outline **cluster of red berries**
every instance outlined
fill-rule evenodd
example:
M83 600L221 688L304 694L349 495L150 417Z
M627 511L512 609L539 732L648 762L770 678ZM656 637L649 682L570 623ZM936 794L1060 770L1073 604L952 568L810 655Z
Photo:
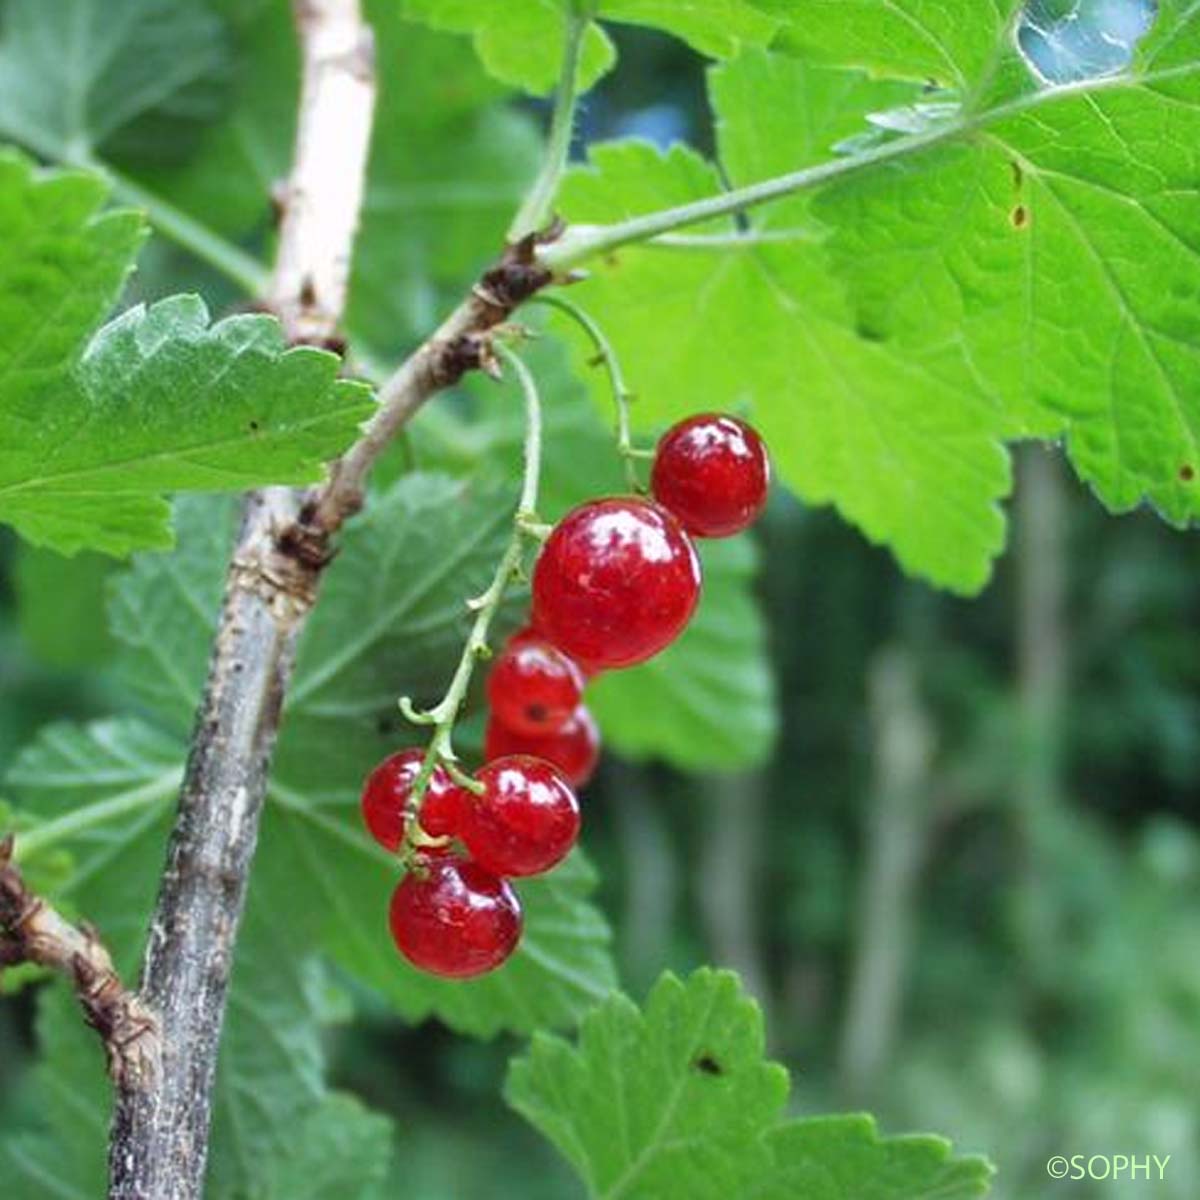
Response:
M521 905L508 879L545 873L565 857L579 834L580 812L574 789L589 780L600 753L596 726L581 698L587 678L601 671L643 663L682 633L698 602L702 571L691 537L725 537L748 527L766 503L770 467L762 441L749 426L730 416L704 414L678 423L659 441L651 475L652 500L631 495L595 500L576 507L552 530L536 562L532 583L532 620L498 655L488 679L487 764L475 774L476 790L458 785L440 763L431 772L417 817L422 835L407 873L392 896L389 926L398 948L414 965L440 976L464 978L494 969L510 955L521 937ZM362 797L363 818L377 842L396 853L406 841L408 809L426 752L410 748L388 758L369 776Z

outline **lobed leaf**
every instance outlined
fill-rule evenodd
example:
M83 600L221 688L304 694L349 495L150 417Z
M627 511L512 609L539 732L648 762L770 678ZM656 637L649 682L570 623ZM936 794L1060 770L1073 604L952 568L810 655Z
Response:
M0 516L30 540L69 553L86 546L119 555L141 546L170 545L169 510L161 494L171 490L236 491L266 483L309 483L320 476L323 464L351 441L371 408L368 389L337 378L339 358L310 348L287 349L277 321L260 315L230 317L210 327L205 306L197 297L180 296L131 310L100 330L80 357L48 387L24 394L0 390L0 411L20 426L23 436L0 453Z
M890 0L882 4L872 0L753 0L756 6L785 23L775 46L799 52L805 58L867 68L878 75L922 81L933 80L944 86L966 88L994 64L1023 0Z
M742 241L729 220L698 228L718 240L704 249L631 246L611 254L578 293L622 350L643 420L656 420L704 407L745 407L764 429L786 481L809 502L832 502L873 540L888 543L906 568L960 592L979 589L1004 538L998 503L1010 486L1005 439L1062 436L1079 475L1116 511L1148 501L1176 525L1199 515L1200 408L1192 401L1200 369L1194 337L1200 311L1194 287L1200 196L1194 187L1200 94L1200 13L1177 0L1165 4L1125 73L1090 75L1050 88L1014 39L1015 5L900 0L895 4L766 5L824 58L904 78L930 77L952 86L931 98L905 84L781 54L749 52L710 73L721 174L732 185L749 184L845 153L881 148L899 132L937 133L939 140L844 176L815 195L800 194L747 214ZM609 222L714 193L722 186L709 164L678 147L664 156L636 143L598 147L563 187L562 206L580 224Z
M873 540L890 544L903 565L958 591L977 589L986 579L989 559L1001 548L1004 526L995 502L1009 490L1009 466L993 432L990 406L973 396L969 365L952 353L932 367L857 332L836 282L828 276L819 246L801 234L793 241L721 249L625 248L608 257L578 289L578 300L599 320L621 351L630 383L639 397L634 413L640 425L666 423L702 408L741 411L762 430L783 480L810 503L832 502ZM594 148L589 169L575 172L563 188L563 209L580 222L610 221L633 211L695 199L718 190L717 176L692 152L677 146L664 155L641 143L620 143ZM767 103L754 128L740 127L762 147L774 147L773 122L788 119ZM706 232L731 235L733 223L715 223ZM763 72L772 68L766 59L755 59ZM793 213L778 221L805 220Z
M849 1116L788 1121L783 1118L789 1078L782 1067L765 1059L761 1014L732 973L701 968L683 981L668 973L661 977L641 1010L622 994L613 996L584 1019L576 1046L544 1033L510 1067L505 1098L558 1148L579 1174L592 1200L772 1200L800 1196L813 1200L958 1200L985 1194L992 1167L980 1157L951 1158L949 1143L933 1137L879 1139L869 1118Z
M1000 426L1008 436L1066 437L1068 454L1079 475L1111 510L1126 511L1146 499L1169 521L1182 525L1200 516L1200 407L1195 398L1200 372L1200 305L1192 282L1200 265L1200 196L1193 185L1200 167L1200 14L1164 3L1155 31L1142 47L1129 74L1018 93L974 116L959 146L829 190L816 211L832 228L829 253L861 320L917 362L935 362L953 337L976 366L977 391L1001 411Z

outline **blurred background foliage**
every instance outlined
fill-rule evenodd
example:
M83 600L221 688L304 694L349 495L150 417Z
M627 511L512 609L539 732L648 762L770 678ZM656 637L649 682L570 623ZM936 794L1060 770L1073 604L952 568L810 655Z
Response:
M1000 1166L996 1194L1009 1200L1117 1194L1115 1184L1060 1183L1044 1175L1049 1154L1171 1154L1157 1197L1191 1197L1200 1160L1196 1081L1200 1076L1200 619L1200 545L1144 514L1112 520L1076 483L1050 448L1022 449L1010 549L982 598L961 602L904 579L890 558L833 516L777 494L744 558L763 608L772 679L738 683L776 693L779 728L760 731L771 760L752 772L680 771L660 762L608 759L587 795L587 837L626 990L640 997L662 968L712 962L736 968L766 1009L772 1053L793 1068L798 1111L869 1107L888 1131L931 1127ZM540 108L482 80L455 39L426 37L415 77L385 67L414 31L381 22L385 87L404 89L384 112L397 122L429 85L459 98L429 135L430 155L372 191L355 314L373 355L386 359L410 342L488 253L533 158ZM500 1100L504 1067L518 1040L473 1041L432 1024L404 1026L371 994L348 982L358 1016L326 1033L335 1082L397 1120L397 1193L420 1200L571 1195L564 1167ZM22 546L0 533L0 767L47 722L106 715L119 689L102 601L113 563L87 554L70 561ZM629 134L708 147L701 60L665 36L617 30L623 66L586 101L580 141ZM433 405L389 465L479 470L511 434L485 385ZM283 170L269 155L237 164L253 141L241 140L222 169L156 161L141 176L207 211L226 233L253 245L266 237L262 211L240 189ZM255 56L287 54L256 22L263 4L223 5L244 57L233 101L285 136L291 108L256 95ZM155 242L134 285L146 297L199 288L217 311L233 302L229 289L180 252ZM15 1101L35 1051L32 992L0 1005L0 1108ZM589 436L567 428L551 438L550 484L594 471ZM148 143L127 133L112 153L133 170ZM631 714L647 726L671 721L669 696ZM549 405L571 388L548 348Z

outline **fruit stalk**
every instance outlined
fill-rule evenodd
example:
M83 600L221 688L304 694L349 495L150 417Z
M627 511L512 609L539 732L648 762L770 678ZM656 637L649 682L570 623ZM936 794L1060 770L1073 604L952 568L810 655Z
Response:
M542 445L542 420L540 399L534 379L521 358L499 342L496 348L511 366L521 386L526 406L526 427L523 457L523 482L514 518L513 532L487 589L469 603L475 616L456 669L444 696L434 708L426 712L416 710L407 696L400 703L404 715L416 723L434 726L424 763L412 789L406 826L410 836L418 827L417 816L434 770L439 763L454 765L453 729L469 688L477 662L488 654L488 637L492 623L510 584L518 576L531 522L536 522ZM464 786L475 788L474 782L464 782Z

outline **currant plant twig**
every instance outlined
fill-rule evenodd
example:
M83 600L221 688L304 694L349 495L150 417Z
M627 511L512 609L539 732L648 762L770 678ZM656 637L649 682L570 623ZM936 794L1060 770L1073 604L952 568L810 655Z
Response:
M565 38L562 65L556 92L547 145L539 173L510 226L508 240L514 242L544 226L552 215L552 205L568 161L575 120L578 72L584 39L591 22L591 6L576 2L571 4L565 19Z
M14 838L10 835L0 839L0 969L26 962L59 972L71 980L88 1023L99 1033L104 1045L110 1075L118 1086L143 1090L154 1085L161 1071L162 1040L158 1019L138 996L124 987L109 954L95 930L71 924L47 902L29 890L14 862Z
M542 427L541 403L535 380L522 359L502 342L495 343L498 353L512 368L523 392L526 409L526 426L523 456L523 482L513 522L512 534L486 590L467 604L475 615L458 664L445 695L434 708L424 712L416 709L407 695L400 700L401 711L414 723L434 726L427 752L410 794L406 814L406 850L410 852L419 844L421 836L418 815L435 768L442 763L456 781L474 791L480 791L479 783L457 770L453 739L454 726L466 698L477 663L491 654L488 641L491 625L511 583L519 577L530 526L537 522L537 506L541 463Z
M162 1070L150 1086L119 1079L109 1150L109 1200L197 1200L203 1191L214 1078L230 974L267 780L298 637L310 610L326 555L323 548L286 535L299 519L304 496L286 488L272 488L249 494L227 577L224 600L158 896L151 919L139 998L162 1025ZM293 342L327 343L334 339L343 308L353 239L359 215L374 102L372 39L356 0L303 0L294 8L303 55L301 102L291 177L286 192L277 261L265 298Z
M544 293L534 298L535 302L552 307L566 314L580 326L591 340L608 375L616 409L618 450L622 458L628 483L632 491L642 490L637 474L636 460L647 454L633 446L631 431L630 408L633 395L626 385L615 350L598 323L579 306L559 295Z

